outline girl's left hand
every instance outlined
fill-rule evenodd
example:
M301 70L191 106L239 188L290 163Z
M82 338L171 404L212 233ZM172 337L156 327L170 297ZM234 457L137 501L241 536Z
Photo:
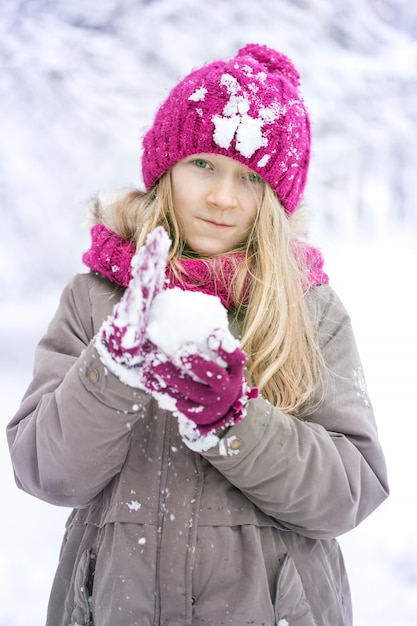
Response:
M172 358L158 351L149 356L142 370L142 382L147 391L151 392L157 399L171 398L173 412L183 415L194 423L201 434L206 434L229 424L234 424L242 420L245 414L244 408L248 400L258 396L258 388L249 388L244 373L247 358L244 352L234 344L232 351L223 348L227 341L223 331L217 331L206 339L209 350L214 353L213 358L186 345Z

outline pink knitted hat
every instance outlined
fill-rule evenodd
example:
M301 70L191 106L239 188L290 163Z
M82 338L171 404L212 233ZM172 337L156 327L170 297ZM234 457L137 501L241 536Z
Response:
M143 139L142 169L145 186L149 190L161 176L177 162L193 154L204 152L224 155L239 161L260 175L276 192L288 215L294 212L301 201L309 168L311 134L308 112L298 92L299 75L292 63L286 56L265 46L249 44L238 51L237 56L227 61L216 61L192 72L175 86L157 112L153 125Z

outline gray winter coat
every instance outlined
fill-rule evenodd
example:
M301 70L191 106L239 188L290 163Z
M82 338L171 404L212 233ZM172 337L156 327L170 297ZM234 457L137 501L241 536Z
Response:
M51 503L75 508L69 518L48 610L47 626L139 626L232 625L346 626L352 624L350 595L344 565L335 537L355 527L387 497L386 469L348 315L332 289L325 285L312 288L306 295L310 312L319 325L320 343L328 369L327 394L320 407L304 421L285 415L261 398L249 402L246 419L229 429L217 447L199 455L186 447L178 433L176 418L159 407L150 395L126 386L104 368L90 342L123 290L93 273L76 276L64 292L57 314L37 349L34 378L13 421L8 425L8 436L17 483L25 491ZM233 333L238 333L237 319L231 319Z

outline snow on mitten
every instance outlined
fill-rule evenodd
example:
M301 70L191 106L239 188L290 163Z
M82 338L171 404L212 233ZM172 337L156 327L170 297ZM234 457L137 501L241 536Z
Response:
M120 301L115 305L112 315L105 319L95 339L95 344L101 358L114 374L113 362L129 368L141 364L146 336L146 325L150 307L155 296L162 291L165 279L165 267L171 241L163 227L157 227L148 236L145 244L132 259L132 277Z
M177 416L182 416L193 423L193 427L202 435L207 435L227 425L236 424L244 418L247 400L258 397L258 388L248 388L244 373L247 358L245 354L238 346L236 339L226 329L218 329L207 338L207 348L212 357L196 348L194 344L185 344L171 357L160 350L148 355L142 371L142 385L154 395L162 407L172 410Z

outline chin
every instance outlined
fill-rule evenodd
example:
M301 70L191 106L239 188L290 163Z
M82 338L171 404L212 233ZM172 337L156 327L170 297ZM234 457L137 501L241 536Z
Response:
M209 249L205 248L207 249L201 249L196 251L196 255L197 254L202 257L213 257L223 255L228 253L229 249L222 248L216 249Z
M197 255L204 257L209 257L216 256L228 253L233 248L227 245L223 245L209 244L205 245L201 242L199 246L196 242L196 245L188 244L189 248Z

